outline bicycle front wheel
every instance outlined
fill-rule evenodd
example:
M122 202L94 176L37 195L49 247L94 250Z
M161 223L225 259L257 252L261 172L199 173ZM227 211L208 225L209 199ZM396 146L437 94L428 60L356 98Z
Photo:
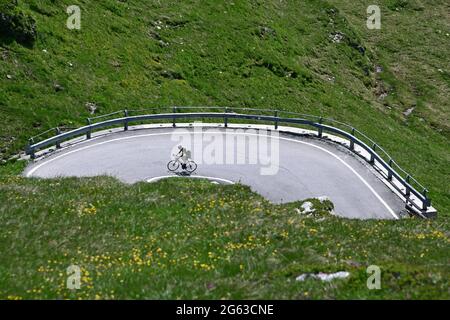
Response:
M179 167L179 165L180 165L178 161L173 160L171 161L167 164L167 166L168 170L174 172L172 171L176 171Z

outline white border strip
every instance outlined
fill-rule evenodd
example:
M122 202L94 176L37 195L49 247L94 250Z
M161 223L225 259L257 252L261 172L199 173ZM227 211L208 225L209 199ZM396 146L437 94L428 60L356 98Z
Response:
M148 183L151 183L156 182L160 180L171 178L187 178L206 179L212 181L219 181L228 184L235 184L235 182L225 179L221 178L205 176L189 175L184 176L172 175L168 175L164 176L154 177L147 180Z

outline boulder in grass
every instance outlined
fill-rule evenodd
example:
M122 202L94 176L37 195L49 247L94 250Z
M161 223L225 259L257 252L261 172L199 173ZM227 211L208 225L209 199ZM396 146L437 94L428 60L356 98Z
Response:
M344 279L350 276L350 273L346 271L338 271L340 272L332 273L321 273L323 272L317 273L307 273L299 275L296 279L296 281L304 281L308 279L317 279L325 282L329 282L335 279Z
M97 105L96 104L91 102L87 102L85 105L87 110L88 110L90 114L94 115L97 109Z
M295 210L298 214L306 216L319 216L331 214L332 215L337 215L334 211L334 205L327 196L321 196L321 197L309 199L304 200L298 208L295 208Z

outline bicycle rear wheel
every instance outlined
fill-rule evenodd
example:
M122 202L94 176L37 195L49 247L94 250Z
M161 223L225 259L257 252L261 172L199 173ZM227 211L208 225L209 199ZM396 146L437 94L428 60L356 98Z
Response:
M179 167L179 165L180 165L178 161L172 160L167 164L167 166L168 170L174 172L172 171L176 171Z
M197 168L197 164L195 162L191 161L189 161L186 165L186 171L188 171L190 173L194 172Z

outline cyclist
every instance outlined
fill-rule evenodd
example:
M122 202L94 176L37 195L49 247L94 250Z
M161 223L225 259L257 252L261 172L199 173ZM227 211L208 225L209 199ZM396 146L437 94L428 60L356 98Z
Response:
M181 165L183 170L186 170L187 163L189 160L190 150L189 152L186 148L181 145L178 146L179 151L177 155L176 156L176 160L180 160Z

